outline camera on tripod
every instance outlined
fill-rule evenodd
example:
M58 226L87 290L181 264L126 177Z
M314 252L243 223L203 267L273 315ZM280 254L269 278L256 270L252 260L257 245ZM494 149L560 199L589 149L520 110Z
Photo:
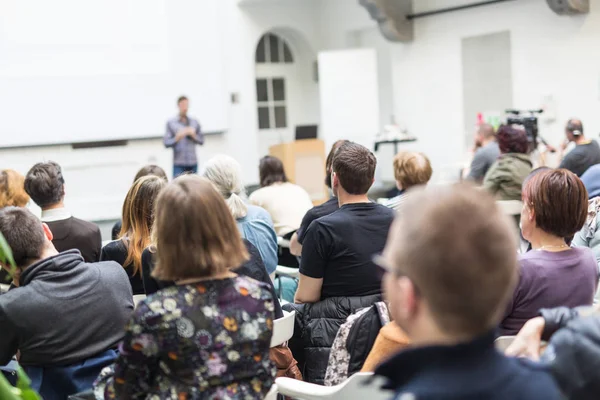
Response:
M543 109L533 110L524 110L508 109L504 111L507 115L507 125L518 125L523 127L527 135L530 148L530 152L536 149L540 139L543 144L544 140L538 137L538 119L537 115L543 113Z

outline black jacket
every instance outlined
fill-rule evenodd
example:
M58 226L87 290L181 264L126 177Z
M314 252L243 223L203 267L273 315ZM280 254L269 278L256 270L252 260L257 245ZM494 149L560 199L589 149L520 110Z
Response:
M101 232L96 224L73 217L62 220L45 222L48 226L53 234L53 238L52 242L58 251L62 252L74 249L79 250L85 261L91 263L99 261L102 244Z
M327 367L329 358L330 350L340 326L346 321L347 317L362 308L371 306L382 299L381 294L361 297L334 297L312 304L285 304L284 309L288 311L296 311L294 334L289 344L301 370L305 381L322 385ZM357 342L364 343L362 340ZM356 353L364 353L359 351Z
M564 307L550 309L543 309L539 312L545 321L545 328L542 339L549 340L549 345L541 357L541 361L549 364L553 375L565 395L570 399L584 400L600 398L600 313L591 313L591 307L582 307L571 309Z

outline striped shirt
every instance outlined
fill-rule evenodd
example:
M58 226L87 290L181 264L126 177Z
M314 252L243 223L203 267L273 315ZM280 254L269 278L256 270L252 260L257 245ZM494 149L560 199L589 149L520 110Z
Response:
M173 164L176 166L194 166L198 164L195 146L197 144L202 145L204 142L204 136L201 131L200 125L198 121L192 118L183 118L178 116L171 119L167 122L165 135L163 141L166 148L173 148L174 153ZM193 138L187 136L176 142L175 137L177 132L187 127L191 127L195 129L195 134Z
M405 201L406 200L406 196L403 192L402 194L387 200L384 204L386 207L394 209L396 211L401 211L402 205Z

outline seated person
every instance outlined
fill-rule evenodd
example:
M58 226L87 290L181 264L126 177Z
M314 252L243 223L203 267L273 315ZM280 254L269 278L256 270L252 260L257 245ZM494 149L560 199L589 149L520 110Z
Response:
M307 231L302 250L299 285L294 302L301 303L314 303L330 297L368 296L381 293L381 277L372 261L372 256L383 250L390 226L394 218L394 211L384 206L371 202L366 195L373 182L376 160L373 154L363 146L352 142L341 145L333 161L332 187L340 205L340 210L312 222Z
M507 125L503 125L498 128L497 138L501 154L497 161L491 166L484 178L483 187L497 198L497 200L521 200L522 183L532 170L532 163L529 154L529 144L526 132L522 129Z
M570 119L565 128L566 141L561 148L563 152L571 141L575 144L575 148L565 155L559 167L560 168L568 169L580 177L591 167L600 163L600 147L597 141L593 139L587 139L584 134L583 123L578 119Z
M49 228L30 212L24 208L8 207L0 210L0 231L11 248L17 268L15 277L20 286L0 296L0 365L6 365L18 351L19 361L33 382L32 386L46 399L65 398L71 394L91 388L93 382L102 368L113 361L116 356L114 351L124 335L123 329L133 310L132 292L125 273L121 266L114 262L86 263L78 251L74 250L58 253L52 243L52 233Z
M389 200L385 205L397 211L401 211L402 205L406 198L406 191L413 187L427 184L431 178L433 172L430 161L423 153L415 152L400 152L394 157L393 166L397 189L400 191L399 195Z
M539 315L526 323L506 351L507 355L518 357L527 357L548 367L566 398L581 400L596 400L600 391L600 313L597 306L592 307L580 307L572 309L564 307L540 310ZM542 346L542 340L549 342L546 347Z
M307 229L313 221L319 218L330 214L339 209L339 203L337 198L334 194L329 200L322 204L314 207L307 211L303 218L300 226L290 240L290 252L296 256L301 256L302 246ZM346 140L338 140L333 145L326 159L326 173L325 184L331 191L332 187L331 177L332 173L332 165L335 154L341 145L350 141Z
M203 176L213 183L225 200L232 214L236 221L242 237L246 239L257 248L269 275L274 273L278 263L278 249L277 238L271 217L267 211L260 207L246 204L244 188L241 179L241 166L234 158L224 155L212 157L204 166Z
M495 136L496 134L494 127L488 123L479 124L478 130L475 136L475 152L470 167L469 173L467 179L479 184L481 184L487 172L496 161L500 155L500 150Z
M53 235L53 244L59 252L74 249L79 250L86 262L98 262L102 245L101 233L97 225L74 217L64 206L65 184L61 168L56 162L48 161L35 164L27 173L24 184L25 190L31 198L42 210L41 218L49 227Z
M308 193L303 188L288 181L282 162L278 158L271 156L265 156L260 160L259 171L261 188L252 193L249 198L250 203L263 208L271 215L277 235L283 237L295 231L299 228L303 217L309 209L313 207L311 199Z
M573 307L592 304L598 281L598 268L595 257L590 249L582 247L571 248L565 239L569 239L580 230L586 221L588 201L587 192L580 179L567 169L541 171L528 180L523 191L524 206L521 215L522 236L532 245L532 250L519 256L519 281L500 326L501 335L515 335L527 321L536 316L539 309L562 306Z
M275 369L269 358L269 349L273 326L273 299L268 285L247 277L236 275L229 269L246 261L248 256L231 213L222 198L209 181L196 175L183 175L171 182L158 197L156 209L156 233L158 261L152 276L161 281L174 281L176 285L160 291L142 301L138 304L126 331L114 369L114 377L106 384L105 399L185 398L190 399L263 399L274 383Z
M600 266L600 196L590 199L588 205L587 218L582 229L576 233L571 244L572 247L586 247L592 250L596 259L596 261ZM598 291L596 296L600 295L600 291Z
M167 185L167 179L156 176L145 176L135 181L128 192L123 205L122 216L123 225L119 234L119 239L111 242L104 246L101 252L101 261L111 260L121 264L127 273L134 295L145 294L142 276L142 251L151 244L151 231L154 218L154 205L159 193Z
M395 399L478 399L497 400L560 399L560 393L548 372L523 360L507 358L494 349L495 330L514 285L517 274L516 241L508 218L499 211L492 196L467 185L426 188L411 194L404 204L403 212L393 226L382 257L377 262L387 271L384 278L384 288L393 319L412 341L410 347L399 352L376 369L375 374L388 378L387 388L397 391Z
M163 169L156 165L150 164L141 168L137 173L133 181L134 184L140 177L151 176L157 176L162 178L166 181L168 181L168 177ZM121 231L122 225L122 220L118 220L114 225L111 232L111 239L115 240L119 239L119 235Z

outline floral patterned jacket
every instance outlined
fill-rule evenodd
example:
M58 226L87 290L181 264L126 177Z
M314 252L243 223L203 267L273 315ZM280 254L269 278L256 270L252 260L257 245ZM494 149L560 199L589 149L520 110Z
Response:
M274 381L276 371L268 356L273 324L273 299L269 288L264 284L247 277L238 276L234 278L206 281L193 284L166 288L149 297L138 305L128 326L114 369L114 376L109 380L105 390L105 399L240 399L247 400L264 398Z

